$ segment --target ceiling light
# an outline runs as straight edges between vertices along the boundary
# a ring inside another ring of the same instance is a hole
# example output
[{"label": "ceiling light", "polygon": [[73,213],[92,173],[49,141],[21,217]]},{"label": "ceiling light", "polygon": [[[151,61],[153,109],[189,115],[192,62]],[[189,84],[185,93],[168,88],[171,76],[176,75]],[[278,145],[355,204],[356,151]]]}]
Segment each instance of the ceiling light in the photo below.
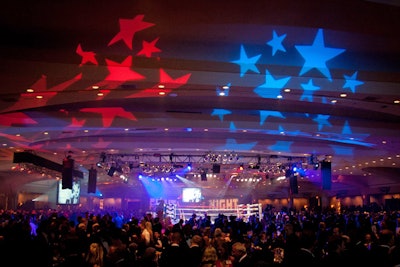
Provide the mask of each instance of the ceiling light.
[{"label": "ceiling light", "polygon": [[226,84],[228,85],[224,85],[221,87],[217,86],[216,88],[216,92],[217,96],[227,96],[229,95],[230,85],[231,84]]}]

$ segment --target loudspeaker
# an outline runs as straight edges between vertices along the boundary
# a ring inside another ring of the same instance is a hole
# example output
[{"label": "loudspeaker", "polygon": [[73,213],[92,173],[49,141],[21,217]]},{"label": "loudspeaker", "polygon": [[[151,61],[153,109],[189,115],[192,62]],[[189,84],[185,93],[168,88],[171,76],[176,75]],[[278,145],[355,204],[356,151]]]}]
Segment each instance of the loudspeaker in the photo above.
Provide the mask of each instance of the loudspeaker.
[{"label": "loudspeaker", "polygon": [[88,193],[96,193],[97,174],[97,170],[93,168],[89,169],[88,186]]},{"label": "loudspeaker", "polygon": [[212,172],[215,173],[220,173],[220,165],[218,164],[213,164],[212,168]]},{"label": "loudspeaker", "polygon": [[207,181],[207,176],[205,172],[202,172],[201,175],[201,181]]},{"label": "loudspeaker", "polygon": [[298,189],[297,176],[293,175],[291,175],[289,179],[290,187],[290,191],[292,194],[296,194],[298,193]]},{"label": "loudspeaker", "polygon": [[72,189],[73,179],[74,161],[72,158],[68,157],[67,157],[63,159],[62,166],[62,189]]},{"label": "loudspeaker", "polygon": [[331,162],[322,161],[321,163],[321,167],[322,185],[322,189],[325,190],[330,190],[331,188],[332,181],[331,178]]}]

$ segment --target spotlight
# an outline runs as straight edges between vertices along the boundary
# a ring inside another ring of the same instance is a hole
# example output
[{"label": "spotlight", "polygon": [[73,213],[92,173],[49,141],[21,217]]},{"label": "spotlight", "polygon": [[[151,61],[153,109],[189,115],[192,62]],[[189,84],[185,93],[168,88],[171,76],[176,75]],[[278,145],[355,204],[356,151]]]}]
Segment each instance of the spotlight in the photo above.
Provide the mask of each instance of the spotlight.
[{"label": "spotlight", "polygon": [[113,176],[115,171],[116,171],[116,168],[114,167],[110,167],[110,168],[107,174],[112,177]]},{"label": "spotlight", "polygon": [[317,163],[314,163],[314,170],[318,170],[319,166],[319,165],[318,161]]}]

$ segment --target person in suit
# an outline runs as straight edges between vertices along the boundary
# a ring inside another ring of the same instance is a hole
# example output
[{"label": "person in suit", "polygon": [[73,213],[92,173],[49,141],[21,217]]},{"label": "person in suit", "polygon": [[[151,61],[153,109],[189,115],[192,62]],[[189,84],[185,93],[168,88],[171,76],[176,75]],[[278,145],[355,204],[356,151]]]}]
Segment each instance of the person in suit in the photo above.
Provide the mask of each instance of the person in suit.
[{"label": "person in suit", "polygon": [[187,257],[188,253],[186,249],[182,244],[182,236],[180,232],[176,231],[171,234],[171,242],[169,246],[162,252],[159,262],[160,267],[183,267],[188,266],[188,259]]},{"label": "person in suit", "polygon": [[232,246],[232,255],[234,259],[233,262],[233,267],[252,267],[254,266],[253,261],[251,257],[247,252],[247,250],[245,244],[240,242],[235,242]]},{"label": "person in suit", "polygon": [[197,267],[201,265],[202,258],[203,254],[203,241],[201,236],[199,235],[194,235],[191,239],[190,244],[191,242],[190,247],[188,253],[188,257],[190,264],[188,264],[188,266],[195,267]]}]

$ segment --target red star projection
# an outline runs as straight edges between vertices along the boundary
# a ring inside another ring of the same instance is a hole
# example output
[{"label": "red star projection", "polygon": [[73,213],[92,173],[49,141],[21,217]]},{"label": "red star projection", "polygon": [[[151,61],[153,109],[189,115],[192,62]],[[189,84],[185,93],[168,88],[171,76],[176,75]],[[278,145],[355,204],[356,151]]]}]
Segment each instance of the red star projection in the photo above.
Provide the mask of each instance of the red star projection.
[{"label": "red star projection", "polygon": [[76,118],[72,118],[72,120],[71,124],[66,127],[69,128],[80,128],[85,125],[86,120],[77,120]]},{"label": "red star projection", "polygon": [[28,116],[21,112],[16,112],[18,113],[1,114],[0,117],[0,125],[6,126],[17,125],[37,124],[38,123],[34,120],[33,120]]},{"label": "red star projection", "polygon": [[154,25],[153,23],[145,22],[143,21],[144,15],[138,15],[131,19],[119,19],[120,28],[120,32],[109,42],[108,46],[109,46],[115,43],[120,40],[121,40],[127,45],[130,50],[132,50],[132,45],[134,36],[136,32],[143,30],[150,27]]},{"label": "red star projection", "polygon": [[[35,108],[45,106],[48,102],[50,100],[54,97],[60,92],[64,90],[81,79],[83,74],[78,74],[73,78],[53,87],[47,89],[47,77],[44,75],[34,84],[30,87],[36,92],[32,93],[25,93],[21,94],[19,101],[12,106],[4,111],[9,111],[23,109]],[[39,99],[35,97],[40,96],[44,98]]]},{"label": "red star projection", "polygon": [[150,58],[152,55],[152,53],[162,52],[161,51],[160,49],[156,47],[156,43],[158,42],[159,38],[156,38],[156,39],[150,42],[144,41],[142,43],[142,50],[137,53],[137,55],[144,55],[148,58]]},{"label": "red star projection", "polygon": [[137,121],[135,120],[137,120],[135,116],[130,112],[125,111],[123,108],[119,107],[112,107],[108,108],[84,108],[79,110],[82,112],[86,112],[97,113],[101,114],[101,115],[103,119],[103,127],[107,127],[106,128],[110,127],[113,121],[117,116],[131,120]]},{"label": "red star projection", "polygon": [[108,89],[114,89],[120,85],[121,84],[127,81],[140,80],[145,78],[145,77],[131,69],[132,65],[132,56],[128,56],[122,63],[117,63],[107,59],[106,60],[107,67],[110,73],[109,74],[104,80],[103,82],[99,83],[99,87],[100,86],[108,85]]},{"label": "red star projection", "polygon": [[81,66],[88,63],[91,63],[95,65],[98,65],[98,63],[95,57],[96,55],[96,53],[89,51],[83,51],[83,50],[80,44],[79,44],[76,50],[76,53],[82,57],[82,58],[81,62],[79,66]]},{"label": "red star projection", "polygon": [[25,138],[21,136],[17,136],[15,135],[5,134],[0,132],[0,136],[8,139],[9,140],[15,142],[13,143],[23,142],[27,142],[29,141]]},{"label": "red star projection", "polygon": [[189,79],[191,75],[190,73],[183,76],[176,78],[178,79],[173,79],[162,69],[160,69],[160,80],[159,84],[153,87],[154,88],[145,89],[140,92],[127,96],[126,98],[150,97],[158,96],[161,89],[159,89],[159,85],[164,85],[165,87],[166,88],[162,89],[166,94],[170,93],[172,90],[180,87],[186,84]]},{"label": "red star projection", "polygon": [[112,142],[106,142],[101,138],[99,138],[98,143],[92,145],[92,147],[99,149],[103,148],[107,148],[111,143]]}]

